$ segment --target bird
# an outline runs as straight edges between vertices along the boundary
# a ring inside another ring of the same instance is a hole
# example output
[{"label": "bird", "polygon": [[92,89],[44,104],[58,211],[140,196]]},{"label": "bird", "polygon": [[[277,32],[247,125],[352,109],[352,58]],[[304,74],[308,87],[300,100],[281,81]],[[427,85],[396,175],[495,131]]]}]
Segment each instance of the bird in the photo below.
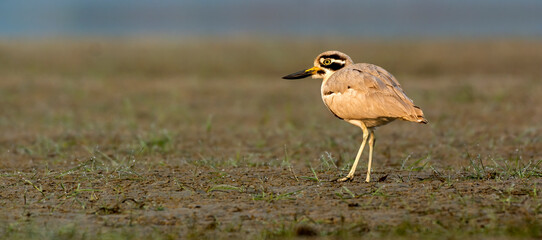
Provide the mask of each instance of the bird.
[{"label": "bird", "polygon": [[407,96],[399,83],[393,75],[381,67],[367,63],[356,63],[347,55],[339,51],[325,51],[315,58],[313,67],[284,76],[283,79],[295,80],[310,77],[318,79],[323,79],[321,85],[321,96],[325,106],[337,117],[362,129],[363,139],[351,169],[346,177],[335,179],[339,182],[352,181],[361,155],[367,142],[369,147],[368,168],[365,181],[370,183],[370,178],[372,158],[375,141],[375,128],[385,125],[398,119],[423,124],[428,123],[421,108],[415,105],[411,99]]}]

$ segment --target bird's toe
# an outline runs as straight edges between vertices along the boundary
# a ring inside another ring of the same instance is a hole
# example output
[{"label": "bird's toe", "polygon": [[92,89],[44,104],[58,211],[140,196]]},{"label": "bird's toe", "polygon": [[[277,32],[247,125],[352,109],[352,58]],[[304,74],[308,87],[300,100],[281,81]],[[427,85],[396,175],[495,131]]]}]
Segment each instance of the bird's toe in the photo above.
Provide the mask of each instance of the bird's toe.
[{"label": "bird's toe", "polygon": [[345,177],[336,179],[335,181],[338,182],[345,182],[352,181],[353,179],[353,177],[351,176],[347,176]]}]

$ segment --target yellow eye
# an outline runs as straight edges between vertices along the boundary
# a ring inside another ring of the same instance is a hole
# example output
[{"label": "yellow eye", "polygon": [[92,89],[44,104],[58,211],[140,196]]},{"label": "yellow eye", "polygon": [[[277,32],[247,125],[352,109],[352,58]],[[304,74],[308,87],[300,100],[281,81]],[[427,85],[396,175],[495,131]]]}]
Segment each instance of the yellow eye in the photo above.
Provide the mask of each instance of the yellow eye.
[{"label": "yellow eye", "polygon": [[322,63],[324,64],[322,65],[329,65],[333,62],[329,59],[324,59]]}]

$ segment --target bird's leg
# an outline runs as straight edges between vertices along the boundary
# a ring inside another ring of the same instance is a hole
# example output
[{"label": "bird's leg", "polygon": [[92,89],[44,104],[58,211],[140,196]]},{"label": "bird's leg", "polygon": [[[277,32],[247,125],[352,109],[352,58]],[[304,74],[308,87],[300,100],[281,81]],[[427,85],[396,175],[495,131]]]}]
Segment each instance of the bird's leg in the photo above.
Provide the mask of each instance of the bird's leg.
[{"label": "bird's leg", "polygon": [[370,130],[368,142],[369,146],[369,154],[368,167],[366,179],[366,182],[370,182],[370,177],[372,158],[374,145],[375,143],[375,137],[374,130]]},{"label": "bird's leg", "polygon": [[365,124],[361,123],[360,126],[362,128],[363,134],[363,140],[352,167],[349,173],[346,177],[338,179],[337,181],[340,182],[349,181],[353,179],[355,171],[361,155],[364,149],[364,147],[366,143],[369,136],[369,132]]}]

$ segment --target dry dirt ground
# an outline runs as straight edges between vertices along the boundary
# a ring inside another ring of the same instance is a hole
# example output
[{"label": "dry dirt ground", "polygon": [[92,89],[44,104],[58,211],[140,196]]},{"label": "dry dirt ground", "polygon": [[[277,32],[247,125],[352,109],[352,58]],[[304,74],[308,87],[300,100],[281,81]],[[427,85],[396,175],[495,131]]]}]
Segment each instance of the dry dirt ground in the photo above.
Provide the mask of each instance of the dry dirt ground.
[{"label": "dry dirt ground", "polygon": [[[542,238],[542,67],[542,42],[533,40],[394,42],[332,40],[317,42],[294,40],[229,39],[220,42],[211,40],[95,40],[3,41],[0,45],[0,239],[106,239],[243,238],[257,239],[306,237],[340,239],[366,237],[379,239],[412,238],[458,239],[471,238]],[[329,181],[347,173],[361,141],[361,130],[332,116],[321,103],[318,80],[286,81],[279,77],[310,66],[316,54],[329,49],[343,50],[358,62],[371,62],[386,68],[396,76],[409,96],[423,108],[430,125],[396,122],[378,129],[371,183],[365,183],[366,151],[353,182],[339,183]]]}]

